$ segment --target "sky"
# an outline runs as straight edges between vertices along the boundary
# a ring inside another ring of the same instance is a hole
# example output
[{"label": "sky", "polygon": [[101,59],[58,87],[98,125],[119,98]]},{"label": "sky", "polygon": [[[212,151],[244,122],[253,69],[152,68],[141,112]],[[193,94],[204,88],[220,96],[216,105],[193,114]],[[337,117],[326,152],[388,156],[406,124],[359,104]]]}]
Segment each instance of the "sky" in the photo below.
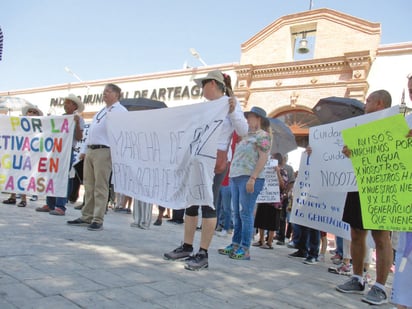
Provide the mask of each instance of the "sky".
[{"label": "sky", "polygon": [[[2,0],[0,6],[0,25],[4,35],[3,58],[0,62],[0,92],[77,82],[77,77],[85,81],[176,70],[180,70],[186,64],[192,67],[198,67],[204,64],[190,54],[190,48],[195,48],[204,62],[209,65],[216,65],[240,62],[240,45],[282,16],[307,11],[310,7],[310,0],[210,0],[206,1],[172,0],[118,0],[114,1],[100,0]],[[329,8],[369,21],[381,23],[382,33],[381,44],[386,44],[412,41],[412,36],[408,30],[408,23],[411,19],[412,1],[406,0],[312,0],[312,9]],[[73,74],[67,72],[64,67],[68,67]],[[339,40],[338,32],[335,40]]]}]

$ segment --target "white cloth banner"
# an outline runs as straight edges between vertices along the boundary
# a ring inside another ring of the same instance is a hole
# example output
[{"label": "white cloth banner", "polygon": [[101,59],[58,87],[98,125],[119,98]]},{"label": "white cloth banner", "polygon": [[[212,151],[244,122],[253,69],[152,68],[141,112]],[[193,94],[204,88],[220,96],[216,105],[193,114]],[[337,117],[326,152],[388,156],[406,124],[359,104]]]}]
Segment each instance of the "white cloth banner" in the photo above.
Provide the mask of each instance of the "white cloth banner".
[{"label": "white cloth banner", "polygon": [[341,153],[344,145],[341,133],[342,130],[394,115],[399,113],[399,105],[394,107],[380,111],[328,124],[312,127],[309,130],[309,143],[312,149],[310,169],[313,187],[312,189],[316,192],[328,190],[344,192],[357,191],[357,184],[356,179],[351,162],[346,156]]},{"label": "white cloth banner", "polygon": [[159,205],[169,208],[180,209],[193,205],[209,205],[213,207],[213,197],[212,188],[218,140],[223,122],[228,112],[228,100],[227,97],[218,100],[179,107],[150,110],[136,111],[125,113],[110,113],[107,120],[113,167],[113,180],[115,192],[122,193],[142,201]]},{"label": "white cloth banner", "polygon": [[311,162],[313,155],[310,156],[309,161],[306,151],[302,155],[298,175],[295,181],[293,189],[293,203],[290,221],[293,223],[313,228],[322,231],[327,232],[346,239],[350,239],[350,225],[342,221],[342,218],[346,196],[346,192],[340,192],[324,191],[316,193],[312,190],[313,182],[310,172],[310,167],[313,163]]},{"label": "white cloth banner", "polygon": [[277,174],[274,168],[278,165],[278,161],[275,159],[269,159],[266,164],[264,169],[264,173],[265,181],[264,186],[262,190],[258,196],[256,203],[269,203],[280,202],[280,193],[279,182]]},{"label": "white cloth banner", "polygon": [[0,191],[5,192],[39,195],[56,196],[58,197],[67,196],[68,177],[72,147],[73,132],[75,127],[73,116],[65,116],[33,117],[18,117],[0,116],[0,158]]}]

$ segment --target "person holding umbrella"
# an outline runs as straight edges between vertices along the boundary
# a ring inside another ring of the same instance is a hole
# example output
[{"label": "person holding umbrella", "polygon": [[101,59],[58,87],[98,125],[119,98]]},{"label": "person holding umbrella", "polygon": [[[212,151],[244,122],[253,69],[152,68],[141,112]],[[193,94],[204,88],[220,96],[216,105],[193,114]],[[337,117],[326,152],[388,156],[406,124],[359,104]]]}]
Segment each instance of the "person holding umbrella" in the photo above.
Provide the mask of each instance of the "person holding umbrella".
[{"label": "person holding umbrella", "polygon": [[[27,106],[23,107],[22,112],[23,116],[43,116],[43,112],[36,106],[32,105],[25,105]],[[17,197],[16,193],[11,193],[10,197],[2,202],[4,204],[15,205],[17,201],[16,202],[16,197]],[[22,194],[20,203],[17,204],[18,207],[26,207],[27,205],[27,199],[26,194]]]}]

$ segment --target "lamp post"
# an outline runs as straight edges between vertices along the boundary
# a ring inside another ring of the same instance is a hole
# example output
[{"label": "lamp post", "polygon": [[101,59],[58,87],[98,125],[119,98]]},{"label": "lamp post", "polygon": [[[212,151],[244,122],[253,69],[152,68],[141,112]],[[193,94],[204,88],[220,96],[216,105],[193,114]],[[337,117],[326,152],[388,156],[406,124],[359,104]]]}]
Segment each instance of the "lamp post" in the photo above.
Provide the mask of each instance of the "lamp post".
[{"label": "lamp post", "polygon": [[71,75],[80,82],[84,84],[85,84],[86,88],[87,88],[87,94],[89,93],[90,87],[90,86],[86,84],[85,83],[82,79],[67,66],[65,66],[64,70],[69,74]]},{"label": "lamp post", "polygon": [[193,56],[199,60],[204,66],[207,66],[206,62],[201,58],[199,53],[193,48],[190,48],[190,52],[192,55]]}]

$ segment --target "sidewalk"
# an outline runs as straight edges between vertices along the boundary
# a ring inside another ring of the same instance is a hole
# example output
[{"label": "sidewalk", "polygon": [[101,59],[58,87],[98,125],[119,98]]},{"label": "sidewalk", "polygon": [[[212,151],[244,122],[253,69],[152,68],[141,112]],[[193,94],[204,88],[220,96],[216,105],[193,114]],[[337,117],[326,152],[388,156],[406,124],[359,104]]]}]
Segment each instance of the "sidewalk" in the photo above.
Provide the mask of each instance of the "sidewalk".
[{"label": "sidewalk", "polygon": [[[218,254],[216,250],[230,243],[230,238],[215,237],[209,252],[209,269],[197,272],[185,270],[182,262],[171,262],[163,259],[163,253],[171,250],[178,246],[183,237],[183,225],[173,225],[164,220],[162,226],[152,226],[148,231],[129,226],[133,222],[132,215],[109,211],[105,218],[104,230],[99,232],[89,231],[84,227],[67,226],[66,221],[80,217],[80,212],[70,205],[64,217],[35,212],[34,208],[43,205],[44,198],[36,202],[29,202],[25,209],[10,205],[0,204],[0,309],[19,308],[176,308],[333,308],[371,308],[361,301],[361,295],[341,294],[334,289],[337,284],[346,281],[348,277],[328,273],[327,268],[332,265],[329,252],[324,263],[309,265],[303,264],[301,259],[286,256],[295,250],[275,245],[274,251],[251,247],[251,261],[237,261]],[[197,231],[194,248],[198,249],[200,233]],[[392,279],[391,273],[388,282],[388,294]],[[9,196],[5,194],[0,194],[1,201]],[[378,308],[392,308],[392,305],[385,305]],[[153,207],[154,217],[157,213],[157,207]],[[374,270],[370,274],[375,278]]]}]

